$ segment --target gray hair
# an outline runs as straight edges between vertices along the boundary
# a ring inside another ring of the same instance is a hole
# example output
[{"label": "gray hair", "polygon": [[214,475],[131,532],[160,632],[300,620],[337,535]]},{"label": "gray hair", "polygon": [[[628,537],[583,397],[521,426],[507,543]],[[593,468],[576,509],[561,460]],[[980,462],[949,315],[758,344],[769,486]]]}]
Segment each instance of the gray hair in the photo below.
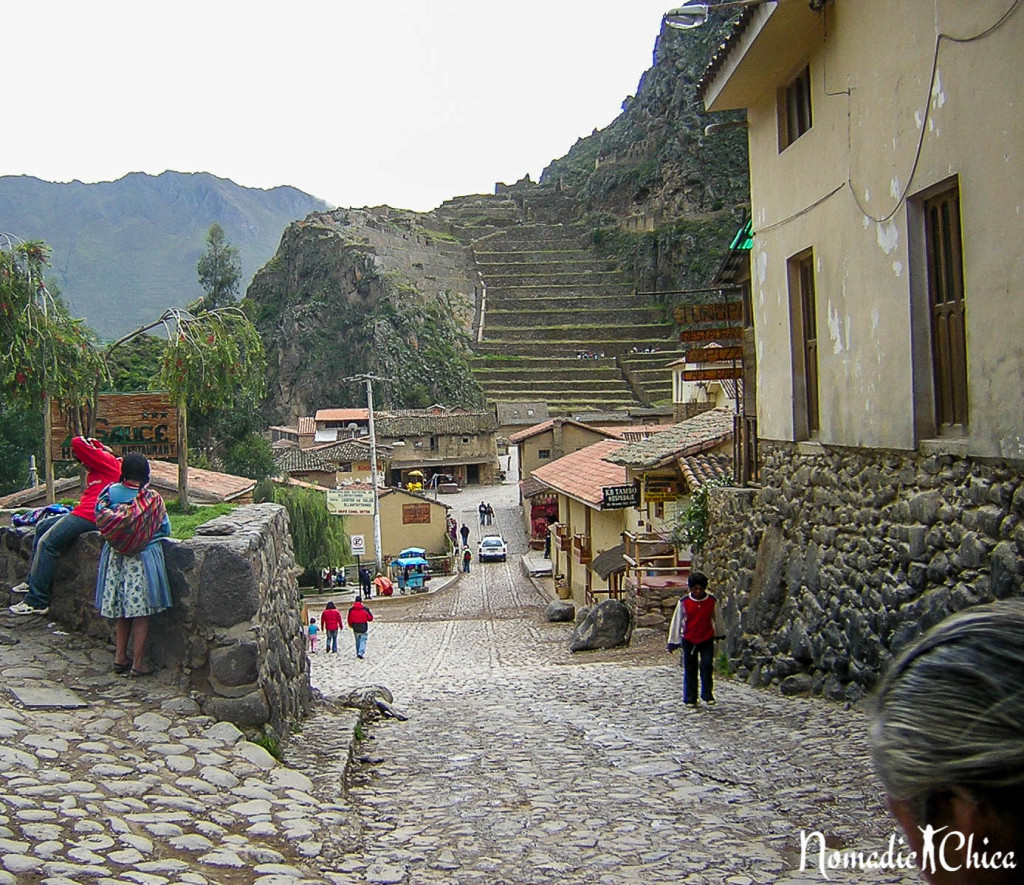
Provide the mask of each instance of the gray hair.
[{"label": "gray hair", "polygon": [[931,794],[957,786],[976,796],[999,796],[1004,790],[1024,786],[1024,599],[1015,599],[973,607],[944,620],[896,658],[882,680],[872,700],[870,738],[875,766],[890,797],[913,802],[921,810]]}]

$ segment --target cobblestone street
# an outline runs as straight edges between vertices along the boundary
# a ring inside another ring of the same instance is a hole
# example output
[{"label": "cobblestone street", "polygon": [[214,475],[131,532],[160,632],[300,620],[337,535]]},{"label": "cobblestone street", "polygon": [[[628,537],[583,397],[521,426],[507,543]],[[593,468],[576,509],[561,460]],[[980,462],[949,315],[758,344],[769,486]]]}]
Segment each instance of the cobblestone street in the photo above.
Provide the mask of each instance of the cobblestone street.
[{"label": "cobblestone street", "polygon": [[[0,618],[0,885],[94,883],[105,885],[291,885],[584,883],[594,885],[679,883],[821,883],[817,841],[811,840],[807,869],[800,873],[801,830],[821,833],[831,850],[881,852],[893,833],[868,761],[863,717],[856,711],[818,700],[787,699],[723,679],[717,686],[718,707],[687,712],[681,704],[678,657],[665,654],[661,633],[639,629],[630,648],[576,655],[567,652],[568,625],[545,621],[545,594],[526,577],[518,554],[526,547],[514,511],[515,484],[485,490],[511,550],[510,562],[481,565],[431,594],[371,601],[375,613],[366,660],[356,660],[350,631],[343,632],[340,655],[314,654],[313,682],[328,699],[358,686],[384,684],[407,719],[367,723],[347,773],[355,713],[327,702],[289,743],[284,765],[229,724],[212,721],[166,674],[134,680],[112,674],[110,647],[38,618]],[[912,872],[825,870],[831,882],[917,883]],[[479,533],[475,496],[465,492],[448,500],[476,543]]]},{"label": "cobblestone street", "polygon": [[[718,682],[718,707],[689,711],[681,703],[678,655],[666,655],[661,634],[640,630],[629,649],[572,656],[566,649],[569,625],[547,623],[542,614],[547,600],[525,576],[516,555],[506,564],[473,564],[472,572],[435,595],[375,603],[367,659],[357,661],[347,633],[341,655],[315,655],[313,681],[328,696],[365,684],[387,685],[408,721],[383,720],[367,729],[349,795],[359,820],[347,843],[329,846],[336,883],[624,883],[822,883],[817,840],[811,842],[806,872],[800,873],[801,830],[822,832],[830,849],[883,851],[893,831],[869,762],[862,714],[820,700],[787,699],[726,680]],[[491,494],[497,526],[517,553],[526,547],[511,505],[509,485]],[[829,881],[894,883],[919,881],[914,873],[828,871]],[[453,512],[472,529],[471,548],[479,535],[476,502],[465,493]],[[319,787],[333,778],[329,766],[320,768]]]}]

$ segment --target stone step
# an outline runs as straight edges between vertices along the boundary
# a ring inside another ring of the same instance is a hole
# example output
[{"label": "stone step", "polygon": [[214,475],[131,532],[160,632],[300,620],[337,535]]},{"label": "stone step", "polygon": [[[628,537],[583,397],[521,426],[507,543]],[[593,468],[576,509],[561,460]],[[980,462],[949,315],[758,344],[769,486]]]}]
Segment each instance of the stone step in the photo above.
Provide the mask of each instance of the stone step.
[{"label": "stone step", "polygon": [[560,287],[576,285],[591,286],[610,285],[625,285],[631,282],[621,271],[585,270],[554,271],[549,273],[520,273],[516,267],[514,272],[484,275],[484,279],[489,288],[515,288]]},{"label": "stone step", "polygon": [[556,261],[573,262],[577,261],[598,262],[603,261],[591,252],[583,249],[551,249],[547,250],[495,252],[474,250],[474,256],[478,265],[482,267],[503,267],[507,265],[538,263]]},{"label": "stone step", "polygon": [[531,226],[517,225],[483,237],[474,244],[479,251],[492,251],[499,252],[533,250],[547,250],[555,248],[568,249],[586,249],[590,244],[590,236],[585,230],[554,226]]},{"label": "stone step", "polygon": [[488,289],[487,298],[487,313],[494,311],[519,311],[529,314],[546,311],[561,311],[570,316],[582,311],[599,310],[652,309],[638,303],[633,293],[616,295],[577,295],[570,298],[539,295],[527,296],[508,294],[496,295]]},{"label": "stone step", "polygon": [[556,389],[569,389],[577,391],[619,393],[627,392],[632,396],[632,390],[621,375],[619,378],[589,379],[540,378],[528,379],[500,379],[494,380],[478,378],[481,387],[486,391],[498,390],[507,391],[526,391]]},{"label": "stone step", "polygon": [[[539,381],[547,383],[554,379],[558,381],[573,384],[589,379],[602,382],[619,380],[623,377],[616,367],[597,367],[573,369],[557,366],[526,368],[521,366],[510,368],[494,369],[487,367],[475,367],[471,370],[481,385],[500,383],[507,381]],[[593,363],[602,362],[597,360],[578,360],[578,362]]]},{"label": "stone step", "polygon": [[563,298],[569,301],[579,298],[634,295],[634,290],[631,284],[593,283],[588,285],[580,284],[565,286],[488,286],[488,299],[515,298],[527,299],[532,298]]},{"label": "stone step", "polygon": [[548,324],[555,326],[580,318],[585,318],[588,323],[604,325],[649,327],[659,325],[664,320],[659,310],[635,307],[621,308],[595,308],[589,305],[567,310],[563,307],[556,310],[535,310],[524,305],[512,310],[488,307],[485,316],[485,339],[491,330],[504,327],[523,328],[527,322],[534,328],[541,324]]},{"label": "stone step", "polygon": [[[588,259],[548,258],[535,259],[512,262],[476,262],[477,269],[489,284],[494,280],[496,286],[498,278],[528,276],[540,276],[547,277],[568,274],[614,274],[623,277],[623,273],[608,262]],[[513,286],[518,281],[512,280]],[[533,253],[538,256],[543,253]]]},{"label": "stone step", "polygon": [[549,326],[485,327],[484,341],[492,343],[520,343],[561,342],[577,345],[589,345],[591,349],[608,350],[611,345],[622,346],[622,331],[630,331],[630,338],[647,342],[659,339],[659,335],[667,339],[665,326],[660,324],[637,324],[628,330],[610,329],[603,325],[585,324],[562,324]]},{"label": "stone step", "polygon": [[591,340],[584,342],[578,340],[568,339],[504,341],[482,341],[474,344],[473,351],[478,355],[518,355],[542,358],[573,358],[582,350],[588,350],[592,352],[604,352],[608,358],[624,347],[628,349],[635,344],[651,344],[651,339],[615,338],[607,337],[603,340]]}]

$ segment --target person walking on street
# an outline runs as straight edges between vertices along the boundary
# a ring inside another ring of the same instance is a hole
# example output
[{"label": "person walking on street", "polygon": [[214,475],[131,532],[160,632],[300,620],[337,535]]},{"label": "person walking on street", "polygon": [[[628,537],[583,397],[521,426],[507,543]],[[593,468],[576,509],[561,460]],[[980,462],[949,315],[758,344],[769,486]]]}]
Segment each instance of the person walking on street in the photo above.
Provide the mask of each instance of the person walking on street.
[{"label": "person walking on street", "polygon": [[307,629],[307,633],[309,645],[309,651],[311,654],[316,652],[318,636],[318,626],[315,618],[311,617]]},{"label": "person walking on street", "polygon": [[471,567],[472,555],[468,547],[464,550],[463,557],[463,573],[469,573]]},{"label": "person walking on street", "polygon": [[486,525],[490,526],[493,522],[494,512],[493,506],[489,503],[487,503],[485,513]]},{"label": "person walking on street", "polygon": [[359,571],[360,589],[360,595],[366,598],[369,598],[371,594],[371,575],[369,571],[366,567],[360,567]]},{"label": "person walking on street", "polygon": [[464,549],[468,548],[468,542],[470,531],[469,527],[464,523],[461,527],[460,532],[462,539],[462,545]]},{"label": "person walking on street", "polygon": [[486,506],[485,502],[481,501],[478,508],[480,526],[485,525],[486,515]]},{"label": "person walking on street", "polygon": [[320,624],[326,633],[325,648],[325,653],[337,653],[338,634],[342,624],[341,614],[333,601],[329,601],[321,615]]},{"label": "person walking on street", "polygon": [[368,635],[368,625],[373,619],[373,615],[369,608],[363,605],[362,598],[357,597],[348,611],[347,622],[354,632],[355,638],[355,645],[357,658],[362,659],[365,653]]},{"label": "person walking on street", "polygon": [[679,600],[670,625],[667,649],[669,652],[682,647],[683,681],[683,705],[696,709],[697,703],[698,674],[700,683],[700,696],[709,706],[716,703],[713,690],[713,650],[715,634],[714,620],[716,599],[707,592],[708,578],[700,572],[694,572],[689,576],[688,583],[690,593]]},{"label": "person walking on street", "polygon": [[79,535],[95,530],[95,508],[101,491],[112,483],[118,482],[121,472],[121,462],[109,448],[96,439],[75,436],[71,442],[73,457],[87,468],[86,487],[79,503],[69,513],[40,520],[35,529],[30,569],[26,581],[12,589],[15,593],[26,592],[25,599],[9,607],[12,613],[22,615],[44,615],[48,613],[52,584],[58,558],[67,550]]}]

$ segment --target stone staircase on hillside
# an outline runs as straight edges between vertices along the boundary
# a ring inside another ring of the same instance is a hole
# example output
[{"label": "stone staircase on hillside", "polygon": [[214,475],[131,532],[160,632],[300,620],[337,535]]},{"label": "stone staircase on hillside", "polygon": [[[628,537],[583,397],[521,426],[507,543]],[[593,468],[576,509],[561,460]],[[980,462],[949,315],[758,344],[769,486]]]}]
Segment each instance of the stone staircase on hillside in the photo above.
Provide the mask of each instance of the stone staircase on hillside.
[{"label": "stone staircase on hillside", "polygon": [[[507,226],[502,223],[487,234],[473,239],[472,246],[482,282],[472,369],[489,401],[545,400],[552,415],[637,408],[671,400],[671,378],[663,366],[682,355],[673,337],[673,324],[662,307],[638,302],[632,282],[611,262],[587,249],[587,235],[583,229],[563,223],[526,223]],[[555,216],[567,198],[547,196],[551,206],[535,201],[533,217]]]}]

